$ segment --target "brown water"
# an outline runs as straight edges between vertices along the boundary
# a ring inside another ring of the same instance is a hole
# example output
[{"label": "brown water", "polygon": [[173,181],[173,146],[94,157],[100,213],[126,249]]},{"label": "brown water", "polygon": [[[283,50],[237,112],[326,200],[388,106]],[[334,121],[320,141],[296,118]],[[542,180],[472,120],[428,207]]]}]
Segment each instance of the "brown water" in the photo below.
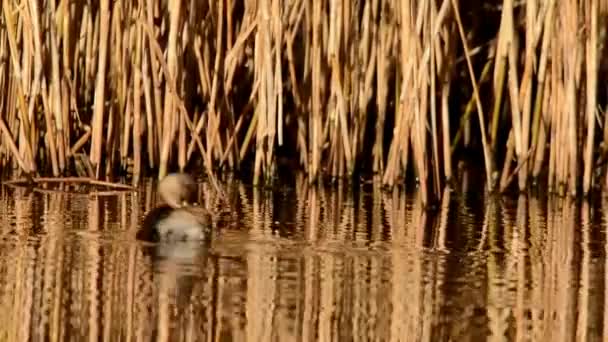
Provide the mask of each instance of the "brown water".
[{"label": "brown water", "polygon": [[[497,199],[478,193],[446,192],[437,212],[424,213],[415,194],[406,195],[403,191],[385,192],[370,184],[357,193],[344,188],[311,188],[301,179],[293,186],[282,186],[272,192],[235,183],[226,190],[238,210],[219,221],[220,228],[208,249],[197,245],[149,246],[132,240],[146,211],[157,202],[151,182],[136,193],[85,195],[34,191],[1,186],[0,195],[0,341],[83,341],[161,340],[182,341],[490,341],[518,340],[545,341],[606,341],[608,333],[603,328],[608,318],[606,288],[606,217],[608,201],[601,199],[592,203],[522,197]],[[218,205],[210,195],[204,198],[206,205]]]}]

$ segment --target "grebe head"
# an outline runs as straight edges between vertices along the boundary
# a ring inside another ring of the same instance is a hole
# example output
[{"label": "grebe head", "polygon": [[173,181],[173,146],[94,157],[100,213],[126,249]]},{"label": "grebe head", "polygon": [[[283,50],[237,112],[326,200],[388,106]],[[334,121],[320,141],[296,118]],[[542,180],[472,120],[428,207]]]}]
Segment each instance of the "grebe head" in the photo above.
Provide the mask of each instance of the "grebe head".
[{"label": "grebe head", "polygon": [[197,198],[196,189],[197,189],[195,181],[190,175],[183,173],[171,173],[166,176],[159,182],[158,191],[164,203],[174,209],[180,208],[196,204],[196,196]]}]

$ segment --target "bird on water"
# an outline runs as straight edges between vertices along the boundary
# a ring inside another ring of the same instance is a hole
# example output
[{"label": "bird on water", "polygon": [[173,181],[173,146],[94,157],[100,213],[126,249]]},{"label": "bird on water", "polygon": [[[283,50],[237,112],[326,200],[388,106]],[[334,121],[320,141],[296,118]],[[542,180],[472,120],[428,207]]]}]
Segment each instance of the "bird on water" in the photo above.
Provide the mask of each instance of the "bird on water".
[{"label": "bird on water", "polygon": [[211,215],[206,209],[197,203],[197,185],[190,175],[183,173],[172,173],[164,177],[158,184],[158,191],[162,200],[161,204],[146,214],[142,226],[136,235],[136,239],[154,242],[165,241],[207,241],[211,234]]}]

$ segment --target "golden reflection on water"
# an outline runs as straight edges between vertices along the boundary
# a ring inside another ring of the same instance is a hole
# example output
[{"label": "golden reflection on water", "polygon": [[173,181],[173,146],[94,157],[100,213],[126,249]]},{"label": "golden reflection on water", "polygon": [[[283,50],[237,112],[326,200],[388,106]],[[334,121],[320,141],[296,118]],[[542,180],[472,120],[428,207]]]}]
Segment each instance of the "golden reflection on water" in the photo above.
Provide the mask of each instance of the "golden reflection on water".
[{"label": "golden reflection on water", "polygon": [[[311,187],[300,177],[294,186],[282,186],[271,192],[236,183],[228,187],[236,211],[219,222],[220,228],[208,249],[195,245],[148,246],[133,240],[143,216],[157,201],[153,183],[148,182],[137,192],[106,196],[78,195],[55,192],[34,192],[3,186],[0,191],[0,313],[0,340],[181,341],[458,341],[480,340],[501,341],[607,340],[606,291],[606,199],[578,203],[565,199],[542,199],[535,197],[499,198],[473,193],[445,192],[436,212],[425,212],[415,194],[407,195],[401,190],[387,192],[368,184],[360,192],[344,187]],[[201,200],[211,207],[221,205],[205,189],[209,186],[201,183]]]}]

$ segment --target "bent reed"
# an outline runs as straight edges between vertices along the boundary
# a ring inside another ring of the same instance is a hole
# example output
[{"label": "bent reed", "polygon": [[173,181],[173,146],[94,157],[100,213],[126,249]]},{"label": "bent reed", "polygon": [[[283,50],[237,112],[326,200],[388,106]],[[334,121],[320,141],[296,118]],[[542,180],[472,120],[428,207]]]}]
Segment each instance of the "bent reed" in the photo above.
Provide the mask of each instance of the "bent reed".
[{"label": "bent reed", "polygon": [[455,178],[455,163],[471,157],[481,159],[489,188],[505,191],[511,184],[524,191],[533,180],[543,179],[551,192],[588,193],[594,184],[608,186],[605,160],[608,139],[606,79],[608,75],[608,3],[598,0],[460,1],[456,0],[292,1],[266,0],[185,1],[175,0],[108,1],[49,1],[3,0],[0,19],[0,167],[27,174],[68,175],[76,171],[101,180],[128,171],[136,184],[144,171],[153,170],[161,179],[169,170],[202,167],[209,176],[224,170],[252,170],[254,184],[270,181],[281,161],[303,168],[312,183],[322,177],[351,177],[360,172],[374,172],[389,187],[414,177],[419,180],[421,195],[425,202],[440,195],[445,184]]}]

